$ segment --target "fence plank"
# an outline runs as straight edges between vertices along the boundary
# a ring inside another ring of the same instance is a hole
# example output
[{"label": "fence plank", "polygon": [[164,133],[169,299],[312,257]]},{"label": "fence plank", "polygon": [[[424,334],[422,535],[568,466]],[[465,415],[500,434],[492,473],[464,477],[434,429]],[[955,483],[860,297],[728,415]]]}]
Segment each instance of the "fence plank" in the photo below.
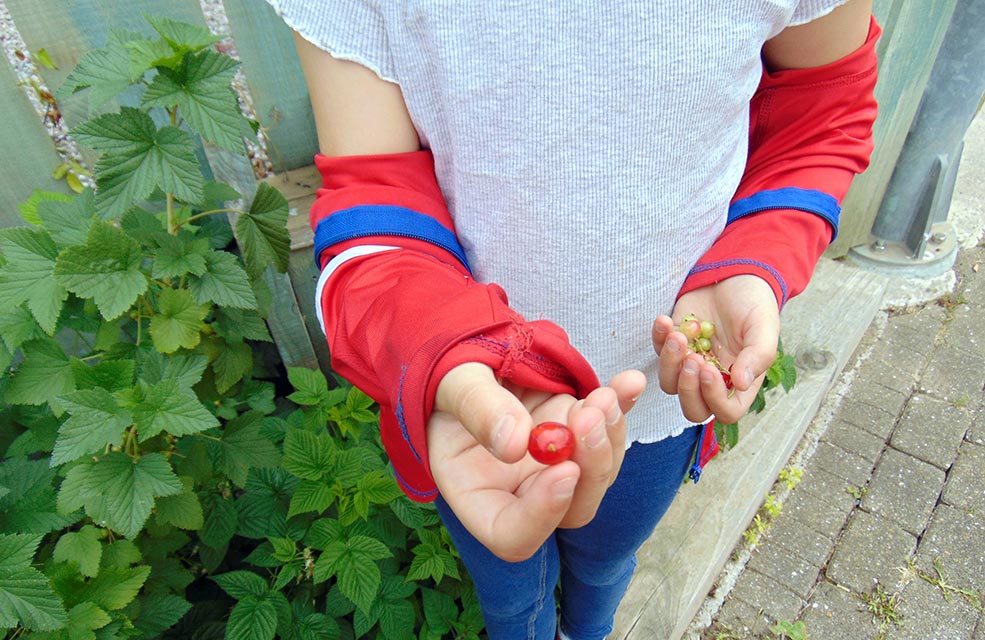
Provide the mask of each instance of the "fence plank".
[{"label": "fence plank", "polygon": [[52,141],[43,128],[40,117],[35,111],[17,81],[16,75],[6,58],[0,64],[0,102],[4,107],[4,126],[0,127],[0,149],[7,161],[6,166],[0,173],[0,228],[24,224],[16,208],[37,188],[46,190],[70,193],[64,182],[54,180],[50,177],[53,170],[60,162]]},{"label": "fence plank", "polygon": [[264,0],[225,0],[226,11],[259,120],[268,137],[268,151],[275,170],[279,172],[309,165],[318,146],[308,94],[290,30]]},{"label": "fence plank", "polygon": [[870,231],[930,76],[957,0],[941,0],[937,2],[914,2],[910,0],[876,0],[873,10],[885,30],[878,47],[880,77],[875,91],[881,112],[874,129],[876,144],[869,169],[855,180],[844,202],[838,238],[828,250],[827,255],[833,257],[845,255],[851,247],[868,242]]}]

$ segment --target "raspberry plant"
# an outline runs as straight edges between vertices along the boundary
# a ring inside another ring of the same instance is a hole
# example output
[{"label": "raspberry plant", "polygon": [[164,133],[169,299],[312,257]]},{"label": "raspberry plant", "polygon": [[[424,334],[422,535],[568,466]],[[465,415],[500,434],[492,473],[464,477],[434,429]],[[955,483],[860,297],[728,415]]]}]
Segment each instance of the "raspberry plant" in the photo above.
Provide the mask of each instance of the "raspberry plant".
[{"label": "raspberry plant", "polygon": [[150,17],[153,36],[115,30],[104,47],[87,52],[67,80],[64,92],[85,91],[95,116],[74,128],[71,135],[98,154],[94,188],[74,196],[37,192],[21,209],[26,225],[0,231],[0,634],[9,639],[223,638],[256,640],[318,638],[476,638],[482,626],[477,604],[433,508],[413,504],[403,496],[387,468],[371,399],[341,382],[305,369],[282,370],[264,320],[271,297],[262,277],[267,268],[285,271],[288,263],[287,202],[277,190],[262,183],[249,195],[215,181],[200,161],[203,144],[243,153],[243,137],[252,132],[229,85],[238,63],[214,49],[217,39],[206,28]]}]

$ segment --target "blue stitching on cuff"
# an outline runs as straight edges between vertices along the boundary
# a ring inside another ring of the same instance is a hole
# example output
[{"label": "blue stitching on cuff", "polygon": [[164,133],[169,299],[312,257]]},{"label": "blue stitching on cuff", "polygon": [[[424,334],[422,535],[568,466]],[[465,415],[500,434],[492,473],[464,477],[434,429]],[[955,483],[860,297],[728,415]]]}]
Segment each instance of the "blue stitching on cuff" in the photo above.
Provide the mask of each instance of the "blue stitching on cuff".
[{"label": "blue stitching on cuff", "polygon": [[397,403],[395,410],[395,414],[403,437],[415,459],[419,464],[423,464],[423,460],[412,444],[406,422],[402,400],[402,395],[404,382],[408,367],[402,366],[400,379],[398,384]]},{"label": "blue stitching on cuff", "polygon": [[779,272],[771,266],[765,263],[749,259],[736,258],[709,263],[699,264],[692,268],[688,275],[694,275],[719,268],[740,265],[754,266],[762,269],[766,271],[776,279],[780,287],[782,296],[780,306],[784,306],[788,296],[786,283]]},{"label": "blue stitching on cuff", "polygon": [[429,498],[437,495],[438,491],[437,488],[426,491],[420,491],[410,486],[404,479],[391,462],[391,468],[398,483],[404,490],[416,496],[423,498]]},{"label": "blue stitching on cuff", "polygon": [[386,235],[410,238],[428,242],[453,254],[466,269],[471,272],[464,250],[459,243],[454,233],[430,216],[407,208],[391,205],[361,205],[336,211],[319,221],[314,232],[314,253],[316,264],[321,253],[330,246],[348,240],[379,235]]},{"label": "blue stitching on cuff", "polygon": [[730,205],[728,212],[727,225],[747,215],[773,209],[795,209],[811,213],[819,216],[828,222],[833,228],[832,241],[837,238],[841,208],[834,196],[818,190],[806,189],[794,187],[786,187],[778,189],[761,191],[742,199],[736,201]]}]

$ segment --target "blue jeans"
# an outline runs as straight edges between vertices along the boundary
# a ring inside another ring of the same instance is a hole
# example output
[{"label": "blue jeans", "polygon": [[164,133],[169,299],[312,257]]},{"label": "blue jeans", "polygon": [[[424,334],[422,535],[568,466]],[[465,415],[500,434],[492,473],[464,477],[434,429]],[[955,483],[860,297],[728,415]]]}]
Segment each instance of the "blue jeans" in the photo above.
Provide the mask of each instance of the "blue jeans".
[{"label": "blue jeans", "polygon": [[699,429],[690,428],[680,435],[650,444],[635,443],[629,448],[617,479],[605,496],[593,521],[579,529],[558,529],[530,559],[511,564],[494,556],[466,530],[443,499],[439,497],[435,506],[474,582],[490,640],[554,640],[558,616],[554,596],[555,586],[560,584],[560,626],[572,640],[601,640],[611,631],[617,608],[626,591],[636,565],[636,552],[647,539],[677,493],[693,457]]}]

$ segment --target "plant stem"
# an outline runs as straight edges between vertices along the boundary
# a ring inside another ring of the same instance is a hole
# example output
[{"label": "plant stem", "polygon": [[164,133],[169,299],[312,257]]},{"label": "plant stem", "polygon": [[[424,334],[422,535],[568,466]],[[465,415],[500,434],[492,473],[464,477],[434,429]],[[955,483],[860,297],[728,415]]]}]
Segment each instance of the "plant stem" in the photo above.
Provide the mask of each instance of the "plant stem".
[{"label": "plant stem", "polygon": [[233,213],[241,215],[244,213],[241,210],[232,208],[221,208],[217,209],[206,211],[190,216],[182,222],[177,225],[178,229],[184,224],[190,223],[206,216],[223,213]]},{"label": "plant stem", "polygon": [[169,192],[166,196],[167,218],[167,227],[169,235],[176,235],[178,230],[179,225],[176,224],[174,214],[174,198],[173,194]]}]

